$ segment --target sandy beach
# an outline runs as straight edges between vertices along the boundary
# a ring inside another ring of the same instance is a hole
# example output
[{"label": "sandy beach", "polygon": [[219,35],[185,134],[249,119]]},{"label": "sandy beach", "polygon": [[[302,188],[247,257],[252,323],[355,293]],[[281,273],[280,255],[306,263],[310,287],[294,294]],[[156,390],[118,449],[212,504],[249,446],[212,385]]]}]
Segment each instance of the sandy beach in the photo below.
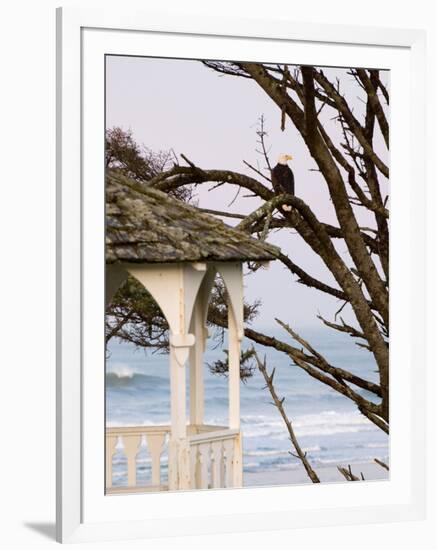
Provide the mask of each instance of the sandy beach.
[{"label": "sandy beach", "polygon": [[[286,470],[284,469],[276,471],[266,471],[258,473],[244,473],[244,486],[261,486],[284,485],[294,485],[311,483],[303,467]],[[372,462],[362,463],[351,464],[351,468],[354,475],[361,476],[362,473],[366,481],[384,480],[389,479],[389,472],[377,464]],[[338,472],[337,465],[327,466],[326,465],[315,468],[315,470],[322,482],[346,482],[345,478]],[[349,464],[338,464],[347,468]]]}]

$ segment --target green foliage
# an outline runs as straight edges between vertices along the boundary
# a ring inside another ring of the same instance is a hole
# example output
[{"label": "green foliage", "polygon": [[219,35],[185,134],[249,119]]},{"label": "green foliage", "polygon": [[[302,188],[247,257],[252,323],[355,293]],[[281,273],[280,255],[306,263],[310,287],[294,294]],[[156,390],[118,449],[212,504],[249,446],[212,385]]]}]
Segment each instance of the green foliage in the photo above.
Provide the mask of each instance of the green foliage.
[{"label": "green foliage", "polygon": [[[254,371],[256,366],[255,359],[256,352],[252,346],[251,348],[241,351],[240,360],[240,379],[244,382],[246,382],[248,378],[252,377]],[[224,360],[218,360],[211,364],[207,363],[211,373],[227,377],[229,373],[229,353],[228,349],[224,349],[225,356],[226,356]]]},{"label": "green foliage", "polygon": [[[133,138],[131,130],[126,131],[119,127],[114,127],[105,131],[105,163],[106,169],[117,170],[127,177],[141,183],[146,183],[152,178],[169,169],[177,160],[172,150],[155,152],[144,146],[140,147],[138,143]],[[169,193],[177,198],[189,202],[192,197],[191,187],[187,186],[173,190]]]}]

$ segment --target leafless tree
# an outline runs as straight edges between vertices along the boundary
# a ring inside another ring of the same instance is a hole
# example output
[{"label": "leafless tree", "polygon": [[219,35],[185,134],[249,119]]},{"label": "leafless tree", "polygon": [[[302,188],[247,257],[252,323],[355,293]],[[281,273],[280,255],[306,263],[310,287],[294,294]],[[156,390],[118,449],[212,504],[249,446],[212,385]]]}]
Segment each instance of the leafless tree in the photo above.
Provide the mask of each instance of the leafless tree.
[{"label": "leafless tree", "polygon": [[[248,190],[261,201],[261,206],[249,215],[231,215],[240,219],[239,228],[265,239],[271,230],[294,230],[324,263],[334,278],[335,285],[323,281],[300,267],[298,258],[281,253],[278,258],[300,283],[336,298],[349,305],[357,322],[347,324],[342,318],[330,320],[319,317],[327,328],[348,334],[373,355],[378,374],[377,383],[360,376],[349,370],[333,365],[284,321],[278,321],[296,345],[248,328],[245,335],[253,341],[287,354],[293,363],[314,378],[327,385],[354,402],[361,413],[386,433],[389,429],[389,293],[389,264],[388,185],[389,169],[385,160],[386,151],[379,152],[375,144],[377,138],[388,151],[389,141],[389,126],[387,118],[388,91],[378,70],[350,69],[349,75],[355,82],[364,102],[365,112],[361,118],[356,116],[349,100],[343,93],[340,82],[329,78],[323,69],[310,66],[293,67],[273,64],[204,62],[208,67],[225,74],[253,80],[280,109],[282,129],[288,121],[298,130],[327,187],[338,224],[331,225],[318,218],[311,207],[297,196],[287,195],[276,196],[271,188],[269,174],[252,166],[254,176],[227,170],[225,166],[213,169],[198,166],[185,157],[187,166],[177,164],[150,179],[147,184],[168,192],[188,186],[212,182],[218,185],[231,185]],[[342,136],[340,141],[331,135],[327,117],[333,119]],[[359,210],[364,210],[372,221],[364,227],[359,223]],[[264,146],[265,130],[259,132],[262,151],[269,167],[268,151]],[[341,242],[345,245],[348,255],[341,255],[335,243]],[[285,204],[292,206],[290,213],[277,208]],[[219,325],[223,320],[210,318]]]}]

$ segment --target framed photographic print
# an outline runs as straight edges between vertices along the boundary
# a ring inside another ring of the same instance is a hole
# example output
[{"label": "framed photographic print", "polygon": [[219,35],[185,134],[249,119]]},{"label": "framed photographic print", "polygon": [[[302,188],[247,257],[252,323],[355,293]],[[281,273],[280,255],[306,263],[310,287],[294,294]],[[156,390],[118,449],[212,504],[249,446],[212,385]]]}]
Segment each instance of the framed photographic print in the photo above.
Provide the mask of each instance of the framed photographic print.
[{"label": "framed photographic print", "polygon": [[417,31],[302,25],[288,20],[274,21],[196,18],[106,10],[101,12],[58,9],[58,220],[57,515],[58,541],[65,542],[289,528],[296,527],[420,518],[424,512],[424,314],[425,310],[424,279],[424,33]]}]

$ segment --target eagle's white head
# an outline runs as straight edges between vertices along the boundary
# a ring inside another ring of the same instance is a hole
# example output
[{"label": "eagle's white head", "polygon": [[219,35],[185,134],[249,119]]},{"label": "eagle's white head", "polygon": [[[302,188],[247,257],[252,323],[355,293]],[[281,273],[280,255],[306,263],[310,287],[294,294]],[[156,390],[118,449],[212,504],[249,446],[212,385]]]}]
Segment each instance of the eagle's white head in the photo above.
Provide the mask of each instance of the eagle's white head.
[{"label": "eagle's white head", "polygon": [[293,159],[292,155],[288,154],[281,154],[278,159],[278,163],[284,165],[286,165],[288,161]]}]

